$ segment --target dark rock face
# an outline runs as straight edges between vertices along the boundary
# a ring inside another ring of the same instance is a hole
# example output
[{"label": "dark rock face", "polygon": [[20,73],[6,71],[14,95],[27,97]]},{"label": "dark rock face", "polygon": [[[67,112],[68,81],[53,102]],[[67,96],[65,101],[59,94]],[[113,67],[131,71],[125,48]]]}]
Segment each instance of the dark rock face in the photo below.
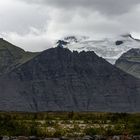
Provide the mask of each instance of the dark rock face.
[{"label": "dark rock face", "polygon": [[118,112],[135,112],[140,111],[140,81],[132,76],[129,75],[115,67],[110,64],[103,59],[99,57],[93,52],[71,52],[70,50],[58,47],[56,48],[49,49],[41,53],[32,59],[9,72],[4,75],[0,78],[0,110],[13,111],[27,111],[31,112],[42,111],[95,111]]},{"label": "dark rock face", "polygon": [[67,42],[62,40],[58,40],[57,42],[57,46],[63,48],[63,45],[67,45],[69,43]]},{"label": "dark rock face", "polygon": [[115,65],[119,68],[128,73],[138,78],[140,78],[140,49],[132,49],[122,55],[122,56],[117,60]]},{"label": "dark rock face", "polygon": [[116,41],[115,43],[117,46],[123,44],[123,41],[118,41],[120,40]]}]

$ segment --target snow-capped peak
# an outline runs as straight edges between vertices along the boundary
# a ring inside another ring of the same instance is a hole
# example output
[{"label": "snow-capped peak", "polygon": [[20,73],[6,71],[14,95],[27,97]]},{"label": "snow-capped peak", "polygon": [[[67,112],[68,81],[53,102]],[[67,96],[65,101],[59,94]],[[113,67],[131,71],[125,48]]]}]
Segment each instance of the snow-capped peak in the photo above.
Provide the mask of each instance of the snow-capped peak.
[{"label": "snow-capped peak", "polygon": [[126,35],[121,35],[116,37],[101,39],[103,40],[94,40],[89,38],[91,37],[79,36],[69,36],[64,38],[63,41],[68,42],[65,44],[63,44],[63,47],[69,48],[71,51],[75,50],[79,51],[79,52],[84,50],[85,51],[93,51],[99,56],[104,58],[111,63],[114,64],[117,59],[125,52],[133,48],[140,48],[140,40],[133,38],[131,34],[124,34]]}]

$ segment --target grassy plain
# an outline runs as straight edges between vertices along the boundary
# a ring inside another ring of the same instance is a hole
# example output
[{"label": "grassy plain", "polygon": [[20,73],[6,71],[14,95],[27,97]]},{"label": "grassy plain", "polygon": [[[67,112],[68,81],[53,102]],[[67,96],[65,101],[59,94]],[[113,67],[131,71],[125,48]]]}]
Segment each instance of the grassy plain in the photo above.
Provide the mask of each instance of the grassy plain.
[{"label": "grassy plain", "polygon": [[0,112],[0,135],[15,136],[21,136],[19,135],[29,136],[33,135],[43,137],[59,137],[64,136],[75,137],[87,135],[102,135],[106,136],[121,135],[125,133],[135,135],[140,134],[140,113],[131,114],[123,113],[107,113],[85,112],[43,112],[37,113],[7,112]]}]

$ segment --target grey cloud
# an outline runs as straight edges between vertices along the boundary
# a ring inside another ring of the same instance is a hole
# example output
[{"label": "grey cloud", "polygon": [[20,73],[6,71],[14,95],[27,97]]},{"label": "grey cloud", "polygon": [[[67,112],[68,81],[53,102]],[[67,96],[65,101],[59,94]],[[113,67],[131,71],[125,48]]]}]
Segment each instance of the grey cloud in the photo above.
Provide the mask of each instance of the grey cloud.
[{"label": "grey cloud", "polygon": [[[49,47],[52,47],[53,40],[57,40],[64,36],[71,35],[85,35],[90,36],[94,38],[107,37],[111,35],[115,35],[122,34],[126,32],[135,32],[140,35],[140,28],[139,30],[140,20],[139,18],[140,10],[139,0],[3,0],[3,1],[0,1],[0,15],[1,19],[0,26],[0,34],[14,44],[23,48],[26,50],[38,51],[43,50]],[[6,4],[2,5],[4,1],[6,1]]]},{"label": "grey cloud", "polygon": [[140,2],[139,0],[29,0],[21,0],[23,1],[27,1],[25,2],[40,4],[48,6],[70,10],[74,10],[80,8],[84,8],[88,10],[90,9],[91,10],[101,12],[102,14],[111,15],[119,15],[125,13],[129,11],[135,7],[135,5],[139,4]]},{"label": "grey cloud", "polygon": [[[11,1],[7,0],[6,4],[3,5],[2,6],[0,2],[0,32],[9,32],[7,31],[13,32],[17,32],[22,34],[26,34],[30,29],[32,27],[43,29],[46,25],[49,19],[49,16],[46,11],[44,13],[41,8],[37,6],[33,6],[22,3],[20,3],[15,0],[15,1],[13,0],[13,4],[12,1],[12,0]],[[8,2],[9,1],[9,4],[7,4]]]}]

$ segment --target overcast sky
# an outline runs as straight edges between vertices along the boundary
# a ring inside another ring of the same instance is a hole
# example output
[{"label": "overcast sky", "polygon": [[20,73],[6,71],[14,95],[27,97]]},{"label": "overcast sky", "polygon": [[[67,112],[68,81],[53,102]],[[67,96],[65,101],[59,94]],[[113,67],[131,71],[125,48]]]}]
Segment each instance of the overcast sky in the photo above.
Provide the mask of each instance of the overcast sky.
[{"label": "overcast sky", "polygon": [[93,38],[102,38],[127,33],[133,33],[136,37],[140,37],[140,0],[0,0],[0,36],[4,38],[18,46],[23,48],[29,51],[40,51],[52,46],[53,41],[68,35],[84,35],[89,36]]}]

